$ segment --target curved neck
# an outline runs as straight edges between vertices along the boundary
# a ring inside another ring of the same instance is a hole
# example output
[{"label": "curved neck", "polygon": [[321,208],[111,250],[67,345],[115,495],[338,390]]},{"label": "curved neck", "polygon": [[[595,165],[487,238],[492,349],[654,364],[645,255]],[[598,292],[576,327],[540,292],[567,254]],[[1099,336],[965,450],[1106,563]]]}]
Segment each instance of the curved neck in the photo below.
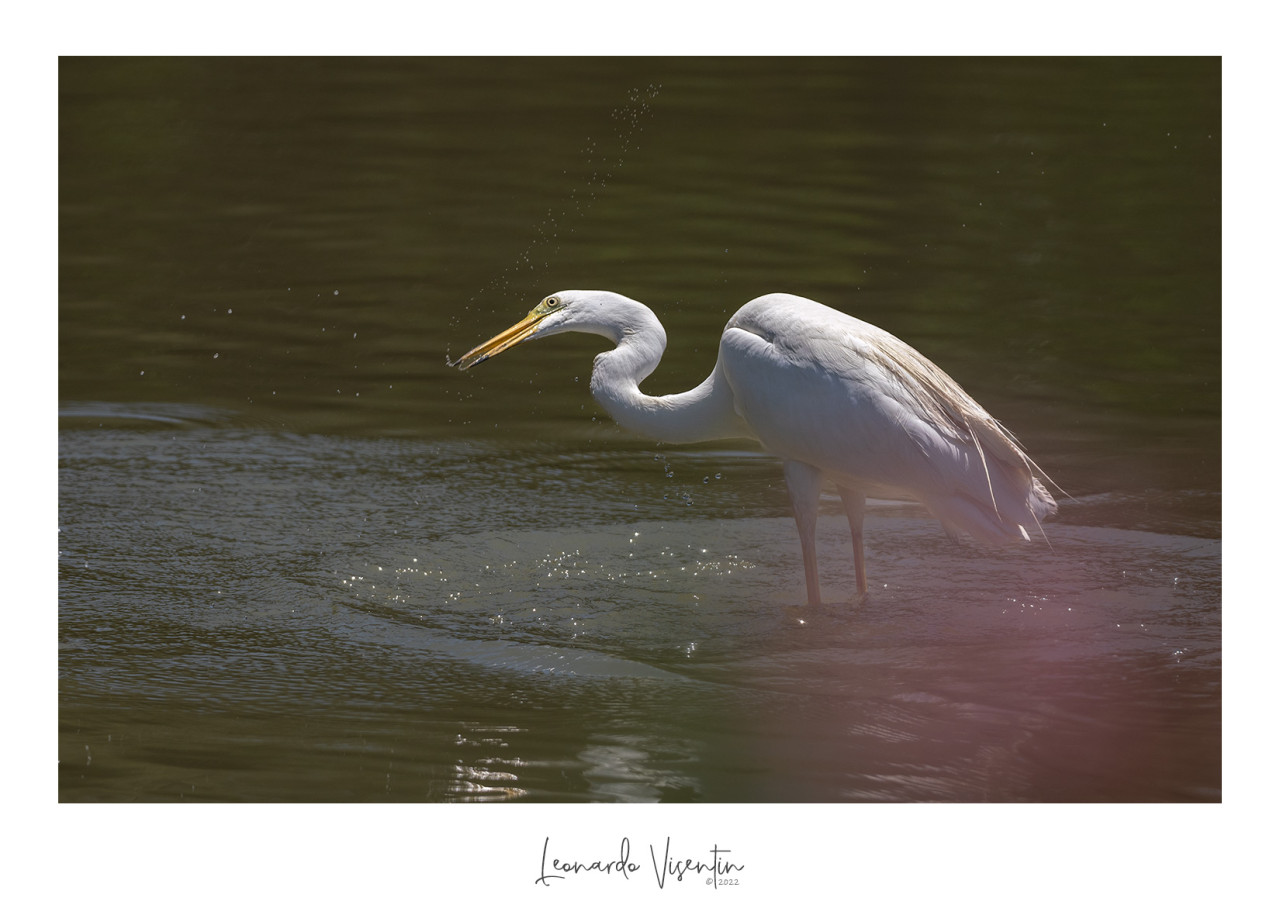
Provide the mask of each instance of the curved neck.
[{"label": "curved neck", "polygon": [[729,438],[754,438],[734,408],[733,395],[718,360],[710,375],[698,386],[686,392],[664,396],[650,396],[641,392],[639,385],[658,365],[665,347],[665,333],[654,317],[654,329],[643,334],[625,330],[619,335],[617,348],[596,356],[590,387],[595,400],[624,428],[661,442],[684,443]]}]

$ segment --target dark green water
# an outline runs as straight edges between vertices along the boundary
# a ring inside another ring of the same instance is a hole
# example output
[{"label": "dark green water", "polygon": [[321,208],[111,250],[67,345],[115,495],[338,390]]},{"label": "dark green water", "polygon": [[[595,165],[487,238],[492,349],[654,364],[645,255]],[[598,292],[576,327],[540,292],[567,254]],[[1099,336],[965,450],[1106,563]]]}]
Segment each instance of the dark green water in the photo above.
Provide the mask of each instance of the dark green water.
[{"label": "dark green water", "polygon": [[[64,801],[105,800],[1220,800],[1221,762],[1221,78],[1217,59],[965,60],[165,60],[63,59],[60,76],[59,792]],[[777,463],[737,443],[665,448],[623,434],[594,407],[585,385],[602,340],[572,335],[524,346],[463,375],[444,364],[561,288],[620,290],[656,309],[672,344],[648,392],[685,390],[706,376],[724,320],[746,300],[772,290],[807,295],[893,331],[934,359],[1009,427],[1071,497],[1045,529],[1053,544],[1004,553],[950,544],[935,524],[895,505],[873,508],[867,531],[871,597],[855,607],[843,524],[825,519],[819,541],[829,605],[805,610],[798,548]]]}]

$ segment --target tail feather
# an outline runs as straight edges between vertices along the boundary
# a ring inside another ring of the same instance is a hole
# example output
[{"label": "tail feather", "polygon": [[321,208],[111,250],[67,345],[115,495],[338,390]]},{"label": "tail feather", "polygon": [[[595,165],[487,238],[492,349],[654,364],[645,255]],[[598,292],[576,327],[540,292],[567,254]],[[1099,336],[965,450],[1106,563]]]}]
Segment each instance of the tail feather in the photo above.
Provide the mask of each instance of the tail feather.
[{"label": "tail feather", "polygon": [[[937,366],[908,345],[884,333],[867,348],[879,367],[891,373],[899,384],[898,397],[914,407],[920,418],[928,422],[936,435],[950,442],[958,455],[968,459],[967,474],[954,478],[943,476],[949,483],[936,492],[918,497],[942,523],[950,536],[962,530],[987,543],[996,544],[1029,540],[1032,531],[1044,536],[1040,521],[1057,511],[1057,504],[1042,481],[1057,486],[1026,453],[1013,435]],[[921,448],[930,453],[930,436],[920,435]]]},{"label": "tail feather", "polygon": [[996,476],[991,479],[992,494],[995,498],[994,505],[990,496],[956,492],[921,497],[923,503],[952,537],[963,530],[985,544],[997,545],[1030,540],[1031,533],[1043,534],[1040,524],[1041,520],[1057,511],[1057,503],[1039,480],[1032,477],[1028,486],[1018,497],[1008,488],[1012,485]]}]

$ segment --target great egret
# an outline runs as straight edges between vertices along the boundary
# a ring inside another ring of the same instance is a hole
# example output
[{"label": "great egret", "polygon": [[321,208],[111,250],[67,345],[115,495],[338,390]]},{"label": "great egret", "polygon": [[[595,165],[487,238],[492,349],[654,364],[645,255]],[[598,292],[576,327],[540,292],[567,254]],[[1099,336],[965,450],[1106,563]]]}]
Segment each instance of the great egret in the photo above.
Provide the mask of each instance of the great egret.
[{"label": "great egret", "polygon": [[596,401],[627,429],[661,442],[684,443],[727,438],[750,438],[781,459],[801,543],[808,603],[821,602],[814,538],[823,478],[835,482],[851,527],[858,593],[867,591],[862,535],[865,497],[909,498],[924,504],[953,538],[962,530],[988,545],[1030,540],[1028,529],[1040,530],[1040,520],[1056,511],[1056,503],[1036,475],[1049,480],[1004,427],[922,354],[883,330],[814,301],[789,294],[773,293],[749,301],[730,318],[721,337],[717,363],[705,381],[685,393],[654,397],[641,392],[639,385],[658,365],[666,345],[665,330],[651,309],[632,299],[609,291],[565,290],[546,297],[522,321],[449,363],[465,370],[523,341],[571,331],[594,333],[610,339],[616,347],[595,357],[590,387]]}]

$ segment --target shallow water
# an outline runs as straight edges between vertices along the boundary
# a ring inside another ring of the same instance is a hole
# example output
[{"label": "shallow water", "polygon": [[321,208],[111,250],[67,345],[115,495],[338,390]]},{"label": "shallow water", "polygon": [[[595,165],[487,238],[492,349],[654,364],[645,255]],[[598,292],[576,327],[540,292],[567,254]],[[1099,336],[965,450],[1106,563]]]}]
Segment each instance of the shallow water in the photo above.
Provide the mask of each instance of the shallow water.
[{"label": "shallow water", "polygon": [[[63,61],[60,86],[59,789],[61,800],[986,801],[1215,801],[1221,799],[1220,98],[1217,61],[548,60],[532,72],[523,61]],[[443,363],[517,319],[553,289],[612,287],[652,305],[666,324],[672,347],[647,391],[683,390],[704,378],[724,319],[749,297],[779,289],[814,297],[888,328],[929,354],[1007,425],[1070,496],[1035,545],[1000,552],[951,541],[913,506],[879,502],[867,516],[868,597],[855,600],[847,530],[831,498],[818,536],[825,605],[806,608],[798,547],[777,462],[740,443],[661,447],[621,434],[593,405],[585,386],[599,341],[567,336],[518,348],[464,375]]]},{"label": "shallow water", "polygon": [[[691,451],[630,471],[615,453],[511,452],[481,442],[439,445],[161,422],[154,410],[115,426],[63,430],[61,794],[70,799],[956,800],[1217,799],[1220,680],[1219,541],[1081,525],[1051,525],[1045,544],[1004,553],[949,542],[935,523],[904,506],[877,504],[867,522],[872,593],[857,603],[843,520],[823,517],[820,550],[829,603],[805,608],[793,522],[784,516],[741,514],[742,497],[774,462]],[[694,506],[670,504],[661,467],[714,471]],[[647,509],[624,508],[617,496],[649,497]]]}]

